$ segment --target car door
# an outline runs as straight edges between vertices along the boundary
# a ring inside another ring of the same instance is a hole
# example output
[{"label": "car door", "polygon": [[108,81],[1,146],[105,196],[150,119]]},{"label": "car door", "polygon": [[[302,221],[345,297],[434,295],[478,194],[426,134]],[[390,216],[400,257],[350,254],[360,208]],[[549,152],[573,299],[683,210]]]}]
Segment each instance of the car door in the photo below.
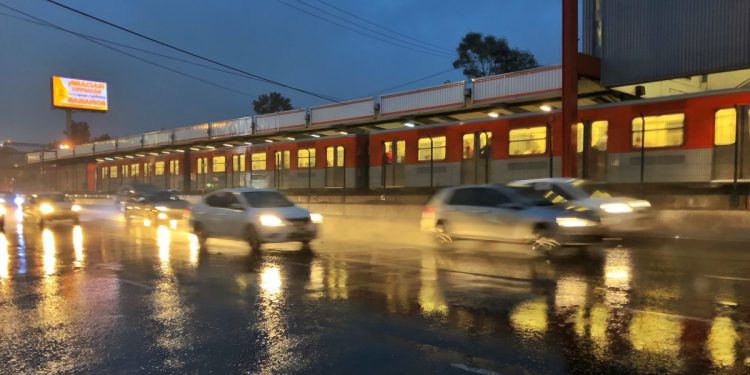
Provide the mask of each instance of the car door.
[{"label": "car door", "polygon": [[221,209],[224,205],[224,197],[223,192],[218,192],[209,195],[204,198],[203,204],[196,205],[193,210],[194,219],[202,225],[208,236],[220,236],[220,225],[219,218],[222,213]]},{"label": "car door", "polygon": [[482,207],[486,207],[487,211],[482,217],[482,222],[478,225],[482,232],[483,238],[496,241],[517,241],[521,236],[521,229],[524,225],[523,220],[519,214],[521,205],[515,202],[507,195],[497,188],[480,188],[476,193],[477,200]]},{"label": "car door", "polygon": [[444,211],[443,216],[450,234],[457,238],[479,238],[483,237],[483,231],[480,227],[483,223],[482,215],[488,213],[488,208],[480,206],[476,194],[479,188],[471,187],[455,189],[453,193],[448,199]]},{"label": "car door", "polygon": [[244,236],[244,231],[246,223],[246,206],[237,193],[231,193],[225,197],[226,201],[226,205],[223,209],[223,211],[219,217],[221,221],[220,225],[223,232],[223,236],[242,239]]}]

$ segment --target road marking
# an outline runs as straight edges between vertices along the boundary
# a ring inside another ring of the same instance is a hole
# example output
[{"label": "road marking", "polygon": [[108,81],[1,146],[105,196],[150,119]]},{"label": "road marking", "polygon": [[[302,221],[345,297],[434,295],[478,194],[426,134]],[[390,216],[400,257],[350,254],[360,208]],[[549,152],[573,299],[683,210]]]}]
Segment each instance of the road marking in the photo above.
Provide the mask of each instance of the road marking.
[{"label": "road marking", "polygon": [[130,280],[124,279],[118,279],[120,282],[131,285],[139,287],[150,290],[151,288],[152,290],[151,286]]},{"label": "road marking", "polygon": [[750,282],[750,278],[734,277],[727,276],[711,275],[703,275],[708,278],[709,278],[725,280],[740,281]]},{"label": "road marking", "polygon": [[470,367],[466,365],[458,363],[454,363],[450,365],[450,366],[458,369],[473,373],[485,375],[500,375],[499,373],[489,370],[478,368]]}]

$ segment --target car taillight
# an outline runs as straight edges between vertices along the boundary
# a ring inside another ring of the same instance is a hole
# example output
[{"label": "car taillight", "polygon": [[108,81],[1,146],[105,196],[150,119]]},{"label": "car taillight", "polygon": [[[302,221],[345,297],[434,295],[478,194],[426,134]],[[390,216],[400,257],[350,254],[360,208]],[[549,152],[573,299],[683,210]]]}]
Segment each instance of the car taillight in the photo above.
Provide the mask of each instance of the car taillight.
[{"label": "car taillight", "polygon": [[429,207],[426,207],[422,208],[422,214],[433,213],[437,212],[436,211],[435,208]]}]

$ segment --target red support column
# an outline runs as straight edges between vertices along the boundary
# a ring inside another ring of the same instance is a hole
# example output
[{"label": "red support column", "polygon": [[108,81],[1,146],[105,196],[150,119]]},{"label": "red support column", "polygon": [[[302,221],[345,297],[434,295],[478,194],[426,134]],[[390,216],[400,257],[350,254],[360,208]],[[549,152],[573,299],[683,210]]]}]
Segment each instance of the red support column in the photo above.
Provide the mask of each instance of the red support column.
[{"label": "red support column", "polygon": [[562,13],[563,17],[562,24],[562,118],[562,177],[574,177],[576,170],[576,139],[572,131],[572,126],[577,123],[578,69],[577,65],[578,45],[578,0],[562,0]]}]

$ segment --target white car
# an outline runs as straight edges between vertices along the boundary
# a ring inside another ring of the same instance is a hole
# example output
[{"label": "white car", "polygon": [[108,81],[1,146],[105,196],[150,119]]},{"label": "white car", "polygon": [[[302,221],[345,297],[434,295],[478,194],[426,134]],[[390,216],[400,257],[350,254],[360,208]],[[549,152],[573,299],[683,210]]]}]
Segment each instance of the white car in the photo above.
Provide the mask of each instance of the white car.
[{"label": "white car", "polygon": [[611,232],[634,232],[647,230],[653,228],[654,220],[654,214],[649,201],[635,198],[612,196],[604,190],[602,185],[575,178],[544,178],[540,179],[521,180],[512,182],[508,186],[519,188],[524,195],[547,199],[556,204],[572,204],[596,211],[602,222]]},{"label": "white car", "polygon": [[298,207],[279,192],[267,189],[240,188],[221,190],[208,194],[191,209],[190,226],[203,245],[208,237],[221,237],[245,240],[255,252],[265,243],[300,242],[306,246],[317,237],[318,226],[322,221],[322,216],[318,214],[311,214],[308,210]]}]

